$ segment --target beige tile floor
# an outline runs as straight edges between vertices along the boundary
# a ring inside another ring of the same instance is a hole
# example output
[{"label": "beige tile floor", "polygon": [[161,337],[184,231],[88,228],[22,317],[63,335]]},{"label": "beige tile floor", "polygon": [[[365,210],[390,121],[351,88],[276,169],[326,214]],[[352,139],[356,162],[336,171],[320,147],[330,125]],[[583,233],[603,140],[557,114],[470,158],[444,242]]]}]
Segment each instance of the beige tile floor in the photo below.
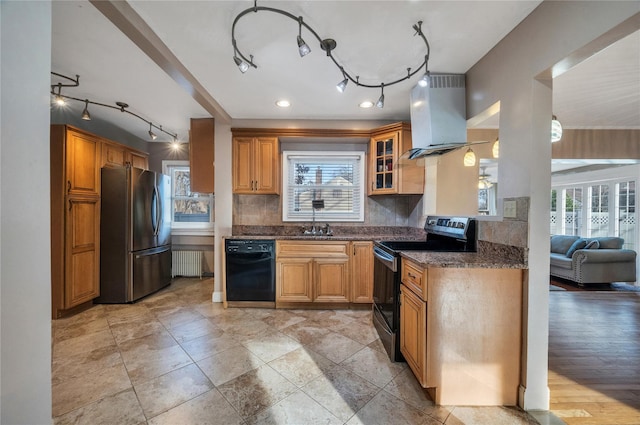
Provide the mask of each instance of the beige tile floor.
[{"label": "beige tile floor", "polygon": [[537,424],[533,417],[516,408],[434,406],[404,363],[393,363],[388,360],[373,328],[369,311],[345,310],[330,311],[322,310],[223,309],[221,304],[210,303],[213,279],[175,279],[171,286],[133,305],[97,305],[80,314],[53,322],[52,390],[54,424],[306,424]]}]

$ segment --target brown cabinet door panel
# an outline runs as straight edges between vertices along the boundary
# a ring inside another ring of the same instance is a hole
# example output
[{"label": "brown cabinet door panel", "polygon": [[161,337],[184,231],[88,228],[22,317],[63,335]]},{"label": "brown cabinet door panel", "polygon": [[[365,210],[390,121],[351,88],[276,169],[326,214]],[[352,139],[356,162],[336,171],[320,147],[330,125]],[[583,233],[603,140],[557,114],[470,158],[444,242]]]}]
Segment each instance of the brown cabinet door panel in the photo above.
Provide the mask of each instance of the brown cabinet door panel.
[{"label": "brown cabinet door panel", "polygon": [[401,351],[413,372],[422,386],[426,387],[427,378],[426,377],[426,312],[427,304],[414,294],[405,286],[401,284],[400,307],[400,345]]},{"label": "brown cabinet door panel", "polygon": [[277,279],[280,284],[278,287],[278,292],[276,297],[276,301],[289,302],[312,302],[312,274],[311,260],[295,258],[283,260],[277,263]]},{"label": "brown cabinet door panel", "polygon": [[373,303],[373,242],[353,242],[353,254],[351,284],[351,302],[356,303]]},{"label": "brown cabinet door panel", "polygon": [[89,195],[98,194],[100,190],[99,176],[100,168],[99,164],[100,152],[100,143],[99,139],[90,137],[73,131],[67,131],[67,150],[67,195]]},{"label": "brown cabinet door panel", "polygon": [[348,272],[348,257],[342,259],[320,258],[314,259],[315,265],[314,269],[315,291],[314,302],[348,302],[349,298],[348,283],[349,283]]},{"label": "brown cabinet door panel", "polygon": [[253,138],[235,138],[233,141],[232,157],[233,177],[233,193],[252,193],[254,187],[253,170],[253,155],[252,151],[253,145]]},{"label": "brown cabinet door panel", "polygon": [[66,233],[65,237],[66,243],[65,254],[66,270],[64,287],[64,308],[68,309],[99,296],[99,232],[100,202],[98,198],[88,199],[69,199],[67,203],[66,224]]}]

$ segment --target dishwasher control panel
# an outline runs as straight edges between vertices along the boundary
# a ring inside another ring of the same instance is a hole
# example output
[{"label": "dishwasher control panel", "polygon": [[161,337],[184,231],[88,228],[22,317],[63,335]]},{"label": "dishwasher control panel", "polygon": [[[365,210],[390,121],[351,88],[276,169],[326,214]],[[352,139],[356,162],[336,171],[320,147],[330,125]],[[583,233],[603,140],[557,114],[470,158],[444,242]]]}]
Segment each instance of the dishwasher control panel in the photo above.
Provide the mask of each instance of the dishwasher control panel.
[{"label": "dishwasher control panel", "polygon": [[249,240],[231,239],[227,239],[225,244],[227,253],[249,253],[253,252],[262,253],[270,253],[274,251],[274,246],[275,242],[272,240]]}]

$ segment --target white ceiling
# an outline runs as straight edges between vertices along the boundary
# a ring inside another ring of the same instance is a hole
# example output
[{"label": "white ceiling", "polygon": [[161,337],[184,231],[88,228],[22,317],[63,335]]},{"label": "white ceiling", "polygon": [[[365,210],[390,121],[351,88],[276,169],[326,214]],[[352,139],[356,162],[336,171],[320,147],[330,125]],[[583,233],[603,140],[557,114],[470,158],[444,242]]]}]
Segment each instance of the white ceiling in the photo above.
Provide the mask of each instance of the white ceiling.
[{"label": "white ceiling", "polygon": [[[130,105],[130,110],[187,139],[190,118],[213,116],[219,119],[409,120],[409,92],[418,77],[385,89],[385,108],[360,109],[357,104],[366,99],[374,101],[381,95],[379,90],[349,86],[341,95],[334,86],[342,79],[339,71],[320,48],[314,37],[303,28],[302,35],[313,50],[307,57],[299,58],[295,41],[299,25],[285,16],[264,11],[249,14],[237,23],[236,36],[239,49],[246,55],[252,54],[259,67],[241,75],[232,59],[231,28],[235,15],[254,5],[252,1],[129,1],[130,11],[124,13],[137,29],[148,26],[176,57],[159,59],[164,68],[173,70],[171,76],[150,58],[91,3],[80,1],[53,1],[52,71],[72,76],[80,74],[80,87],[63,89],[63,94],[108,104],[123,101]],[[376,84],[405,76],[407,67],[415,68],[422,63],[426,50],[420,38],[414,36],[412,25],[421,20],[431,47],[429,67],[432,72],[464,73],[531,12],[541,1],[399,1],[260,1],[257,5],[279,8],[301,17],[323,38],[333,38],[339,43],[333,54],[349,73],[360,76],[360,82]],[[567,128],[617,127],[640,128],[640,38],[637,33],[621,41],[622,47],[613,46],[581,64],[570,72],[554,80],[554,111]],[[148,138],[145,123],[119,111],[89,106],[92,117],[110,122],[142,138]],[[293,105],[287,109],[276,108],[275,100],[287,98]],[[72,113],[79,114],[85,104],[71,103]],[[137,43],[144,48],[145,39],[137,36]],[[136,17],[145,22],[135,24]]]}]

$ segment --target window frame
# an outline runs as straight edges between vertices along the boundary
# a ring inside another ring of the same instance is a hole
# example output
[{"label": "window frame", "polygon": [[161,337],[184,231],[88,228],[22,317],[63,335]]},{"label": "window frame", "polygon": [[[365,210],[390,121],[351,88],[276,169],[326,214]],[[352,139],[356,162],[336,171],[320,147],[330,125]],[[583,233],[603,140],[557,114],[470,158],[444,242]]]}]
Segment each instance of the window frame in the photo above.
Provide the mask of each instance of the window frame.
[{"label": "window frame", "polygon": [[[171,211],[172,223],[171,221],[172,234],[181,234],[185,235],[192,234],[205,234],[209,235],[213,234],[215,222],[215,198],[214,194],[200,194],[205,195],[200,199],[204,200],[208,199],[210,207],[210,218],[209,222],[177,222],[173,220],[175,213],[173,210],[175,197],[174,192],[174,185],[172,179],[171,186]],[[190,162],[187,160],[162,160],[162,166],[163,174],[168,175],[171,180],[172,178],[172,168],[186,168],[190,170]],[[197,193],[201,192],[193,192]]]},{"label": "window frame", "polygon": [[316,211],[315,216],[315,221],[330,222],[364,222],[364,218],[366,183],[366,159],[365,152],[355,151],[302,151],[288,150],[282,152],[282,222],[310,222],[313,218],[312,212],[303,217],[297,216],[293,216],[289,210],[289,206],[294,204],[290,200],[290,190],[291,182],[289,181],[290,161],[290,157],[309,157],[311,162],[319,162],[343,158],[354,162],[354,180],[359,181],[360,184],[352,186],[355,192],[354,197],[354,201],[359,207],[357,211],[343,215],[328,216],[320,211]]}]

